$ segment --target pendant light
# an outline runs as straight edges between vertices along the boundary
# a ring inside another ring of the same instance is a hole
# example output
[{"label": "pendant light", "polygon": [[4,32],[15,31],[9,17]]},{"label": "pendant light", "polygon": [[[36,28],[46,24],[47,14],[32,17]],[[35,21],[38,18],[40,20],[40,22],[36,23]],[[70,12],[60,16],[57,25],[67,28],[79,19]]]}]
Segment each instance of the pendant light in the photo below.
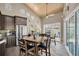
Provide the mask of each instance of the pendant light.
[{"label": "pendant light", "polygon": [[48,2],[47,4],[46,2],[46,18],[48,18],[47,11]]}]

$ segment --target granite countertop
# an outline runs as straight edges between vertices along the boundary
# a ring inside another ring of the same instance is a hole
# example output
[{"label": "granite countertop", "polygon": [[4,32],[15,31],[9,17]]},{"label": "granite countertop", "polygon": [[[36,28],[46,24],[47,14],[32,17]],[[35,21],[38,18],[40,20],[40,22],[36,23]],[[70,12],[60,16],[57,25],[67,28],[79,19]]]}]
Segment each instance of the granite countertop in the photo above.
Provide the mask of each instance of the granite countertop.
[{"label": "granite countertop", "polygon": [[6,40],[4,39],[0,41],[0,44],[5,43],[6,43]]}]

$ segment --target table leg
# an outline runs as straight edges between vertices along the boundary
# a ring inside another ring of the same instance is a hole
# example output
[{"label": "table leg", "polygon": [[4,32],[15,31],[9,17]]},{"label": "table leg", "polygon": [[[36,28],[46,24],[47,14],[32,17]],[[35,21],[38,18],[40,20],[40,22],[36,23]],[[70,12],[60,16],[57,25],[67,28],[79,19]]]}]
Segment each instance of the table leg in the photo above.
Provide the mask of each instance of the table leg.
[{"label": "table leg", "polygon": [[50,46],[49,49],[49,56],[51,56],[50,51]]},{"label": "table leg", "polygon": [[37,43],[35,43],[35,49],[36,53],[35,53],[37,57],[38,55],[38,50]]},{"label": "table leg", "polygon": [[47,47],[46,49],[46,57],[47,55]]},{"label": "table leg", "polygon": [[27,55],[27,51],[28,53],[27,48],[27,44],[28,42],[26,40],[25,45],[26,50],[25,55]]}]

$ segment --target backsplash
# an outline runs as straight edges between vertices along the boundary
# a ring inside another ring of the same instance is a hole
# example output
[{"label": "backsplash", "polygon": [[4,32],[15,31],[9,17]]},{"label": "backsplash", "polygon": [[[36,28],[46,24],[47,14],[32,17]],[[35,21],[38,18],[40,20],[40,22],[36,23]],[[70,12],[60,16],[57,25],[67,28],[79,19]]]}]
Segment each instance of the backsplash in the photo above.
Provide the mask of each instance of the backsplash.
[{"label": "backsplash", "polygon": [[0,30],[0,35],[1,37],[5,37],[9,35],[12,35],[14,31],[10,30]]}]

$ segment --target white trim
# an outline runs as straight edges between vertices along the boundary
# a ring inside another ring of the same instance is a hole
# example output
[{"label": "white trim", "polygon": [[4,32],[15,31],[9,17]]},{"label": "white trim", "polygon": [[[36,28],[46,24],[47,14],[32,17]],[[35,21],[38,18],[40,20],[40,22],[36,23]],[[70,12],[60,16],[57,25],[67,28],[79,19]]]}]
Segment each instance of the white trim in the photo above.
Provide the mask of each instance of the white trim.
[{"label": "white trim", "polygon": [[68,47],[66,45],[65,48],[69,56],[72,56],[71,52],[70,52]]},{"label": "white trim", "polygon": [[63,30],[65,31],[63,31],[64,37],[64,44],[66,47],[66,22],[64,22],[64,26]]},{"label": "white trim", "polygon": [[75,12],[79,9],[79,4],[71,13],[64,18],[65,21],[69,19],[71,17],[72,17]]}]

